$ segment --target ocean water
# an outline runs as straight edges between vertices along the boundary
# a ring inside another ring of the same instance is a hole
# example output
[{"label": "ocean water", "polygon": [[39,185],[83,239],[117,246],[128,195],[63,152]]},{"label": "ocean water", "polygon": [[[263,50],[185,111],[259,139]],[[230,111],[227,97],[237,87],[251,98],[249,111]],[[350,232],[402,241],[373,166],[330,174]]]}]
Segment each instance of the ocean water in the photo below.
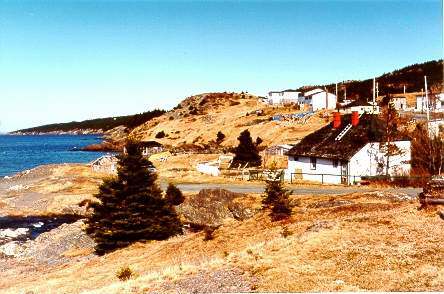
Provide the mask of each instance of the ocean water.
[{"label": "ocean water", "polygon": [[96,135],[46,135],[28,136],[0,135],[0,177],[9,176],[21,171],[45,164],[64,163],[87,163],[105,154],[106,153],[99,152],[72,151],[76,149],[92,144],[101,142],[101,138]]}]

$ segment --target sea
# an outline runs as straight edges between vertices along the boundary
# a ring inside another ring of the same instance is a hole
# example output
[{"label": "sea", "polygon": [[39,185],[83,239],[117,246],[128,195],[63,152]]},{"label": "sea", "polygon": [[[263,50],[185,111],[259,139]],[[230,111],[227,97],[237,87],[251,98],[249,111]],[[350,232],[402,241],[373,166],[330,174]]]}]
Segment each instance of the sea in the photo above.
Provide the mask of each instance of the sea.
[{"label": "sea", "polygon": [[10,176],[18,172],[33,168],[40,165],[63,163],[88,163],[105,154],[105,152],[98,152],[76,151],[85,146],[102,142],[102,137],[95,135],[0,135],[0,177]]}]

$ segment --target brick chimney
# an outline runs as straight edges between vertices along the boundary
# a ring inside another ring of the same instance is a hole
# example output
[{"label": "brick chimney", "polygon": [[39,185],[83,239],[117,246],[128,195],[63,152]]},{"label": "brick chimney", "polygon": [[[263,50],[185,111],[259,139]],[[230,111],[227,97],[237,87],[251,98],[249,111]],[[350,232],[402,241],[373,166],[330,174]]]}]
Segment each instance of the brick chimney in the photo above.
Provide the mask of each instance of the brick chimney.
[{"label": "brick chimney", "polygon": [[358,111],[353,111],[351,117],[351,123],[353,127],[354,127],[358,126],[359,122],[359,115]]},{"label": "brick chimney", "polygon": [[340,112],[334,112],[333,115],[333,128],[336,129],[340,128],[341,126],[341,116]]}]

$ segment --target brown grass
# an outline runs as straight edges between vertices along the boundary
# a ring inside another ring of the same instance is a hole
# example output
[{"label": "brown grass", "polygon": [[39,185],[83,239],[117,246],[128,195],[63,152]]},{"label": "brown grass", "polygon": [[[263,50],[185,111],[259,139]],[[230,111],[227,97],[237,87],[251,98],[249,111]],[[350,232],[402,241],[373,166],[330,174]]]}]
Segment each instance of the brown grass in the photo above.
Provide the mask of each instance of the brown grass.
[{"label": "brown grass", "polygon": [[[279,144],[295,143],[303,137],[325,125],[326,121],[318,115],[312,117],[307,124],[299,124],[284,122],[277,122],[269,121],[268,118],[276,114],[291,113],[301,112],[292,109],[291,107],[272,107],[259,102],[257,98],[253,96],[243,99],[239,99],[240,95],[235,94],[233,99],[240,103],[232,104],[229,99],[220,100],[217,94],[213,94],[213,97],[207,98],[210,102],[202,114],[194,115],[186,117],[176,115],[184,110],[177,110],[167,113],[160,117],[154,119],[141,126],[137,127],[131,134],[134,138],[145,140],[157,140],[164,144],[175,146],[183,144],[207,144],[208,142],[216,139],[216,134],[220,130],[227,136],[221,145],[226,146],[234,146],[238,143],[237,138],[242,130],[249,129],[254,140],[257,136],[262,137],[264,146]],[[159,140],[154,137],[159,131],[164,131],[168,136]],[[255,110],[263,110],[264,116],[256,116]],[[197,101],[200,96],[191,98],[189,103],[195,100]],[[170,118],[172,115],[176,117],[172,121]],[[210,107],[212,102],[215,107]]]},{"label": "brown grass", "polygon": [[[165,241],[155,241],[145,244],[140,243],[104,256],[76,262],[60,267],[49,267],[40,274],[24,273],[12,278],[7,274],[0,280],[0,288],[13,292],[32,290],[39,293],[57,289],[58,292],[139,293],[161,289],[162,282],[186,279],[205,269],[212,270],[228,267],[238,268],[253,275],[257,279],[253,288],[261,292],[290,291],[435,291],[444,289],[444,234],[443,221],[433,213],[426,211],[418,211],[416,203],[389,201],[355,194],[336,198],[352,201],[353,205],[319,209],[306,207],[320,200],[327,200],[332,197],[299,197],[304,205],[295,209],[292,218],[285,223],[271,222],[267,213],[260,213],[251,219],[241,222],[231,220],[218,229],[213,240],[204,241],[202,232],[175,237]],[[139,276],[126,282],[116,281],[115,272],[123,266],[130,266]],[[283,237],[282,231],[284,227],[292,233]]]}]

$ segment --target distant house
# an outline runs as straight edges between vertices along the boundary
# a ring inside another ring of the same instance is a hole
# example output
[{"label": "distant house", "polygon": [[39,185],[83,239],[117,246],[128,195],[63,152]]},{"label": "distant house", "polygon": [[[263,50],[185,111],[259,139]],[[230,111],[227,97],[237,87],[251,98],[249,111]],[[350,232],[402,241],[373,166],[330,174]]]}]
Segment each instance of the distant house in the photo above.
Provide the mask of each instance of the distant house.
[{"label": "distant house", "polygon": [[[429,111],[436,112],[444,112],[444,93],[439,93],[441,94],[432,94],[428,95],[429,100],[428,103],[429,107]],[[418,112],[426,112],[427,110],[427,101],[425,95],[419,95],[417,96],[416,97],[416,104],[415,111]]]},{"label": "distant house", "polygon": [[303,101],[300,101],[300,104],[304,104],[308,110],[315,111],[325,109],[335,109],[336,107],[337,99],[336,95],[327,92],[319,88],[317,88],[310,91],[304,93]]},{"label": "distant house", "polygon": [[427,110],[427,104],[426,97],[422,95],[418,95],[417,97],[416,95],[416,104],[415,111],[418,112],[426,112]]},{"label": "distant house", "polygon": [[407,108],[407,98],[402,96],[398,96],[400,97],[393,97],[392,96],[391,101],[393,104],[395,109],[397,110],[401,110],[405,111]]},{"label": "distant house", "polygon": [[[288,167],[285,174],[285,179],[300,179],[335,184],[350,184],[361,181],[361,177],[368,176],[385,175],[387,158],[385,150],[387,145],[383,143],[383,123],[374,115],[366,114],[359,116],[356,112],[352,115],[346,115],[342,118],[337,113],[334,122],[305,137],[287,153],[288,157]],[[400,154],[389,156],[389,175],[404,175],[410,173],[410,162],[411,156],[410,141],[400,139],[392,142],[397,148]]]},{"label": "distant house", "polygon": [[117,173],[117,166],[118,160],[115,156],[109,155],[105,155],[91,162],[90,164],[93,172],[97,172],[104,173],[113,174]]},{"label": "distant house", "polygon": [[302,95],[302,93],[298,91],[294,90],[286,90],[282,91],[270,91],[267,98],[269,104],[272,105],[297,104],[298,104],[299,99]]},{"label": "distant house", "polygon": [[365,101],[357,100],[350,103],[349,103],[341,108],[341,113],[347,114],[351,114],[353,112],[357,112],[361,115],[365,113],[368,114],[379,114],[380,110],[379,106],[371,102]]},{"label": "distant house", "polygon": [[285,155],[292,147],[293,149],[293,145],[285,144],[281,144],[279,145],[275,145],[270,147],[265,150],[265,154],[268,155]]},{"label": "distant house", "polygon": [[444,119],[433,119],[428,122],[428,126],[429,136],[431,137],[435,137],[441,135],[439,134],[444,134]]},{"label": "distant house", "polygon": [[140,141],[139,144],[139,146],[142,150],[142,155],[149,157],[151,155],[157,153],[163,152],[164,148],[162,144],[156,141]]}]

